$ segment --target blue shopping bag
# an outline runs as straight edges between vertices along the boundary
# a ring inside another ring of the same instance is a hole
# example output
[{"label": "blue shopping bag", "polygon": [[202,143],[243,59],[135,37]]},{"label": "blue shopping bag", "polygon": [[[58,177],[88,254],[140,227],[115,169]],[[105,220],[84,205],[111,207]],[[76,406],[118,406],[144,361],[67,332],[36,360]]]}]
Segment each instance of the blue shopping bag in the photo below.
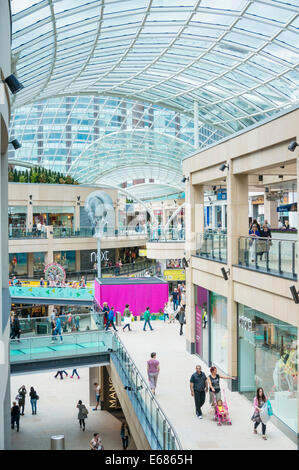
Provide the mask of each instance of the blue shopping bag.
[{"label": "blue shopping bag", "polygon": [[273,415],[273,411],[272,406],[270,400],[268,400],[267,403],[267,407],[268,415],[271,417]]}]

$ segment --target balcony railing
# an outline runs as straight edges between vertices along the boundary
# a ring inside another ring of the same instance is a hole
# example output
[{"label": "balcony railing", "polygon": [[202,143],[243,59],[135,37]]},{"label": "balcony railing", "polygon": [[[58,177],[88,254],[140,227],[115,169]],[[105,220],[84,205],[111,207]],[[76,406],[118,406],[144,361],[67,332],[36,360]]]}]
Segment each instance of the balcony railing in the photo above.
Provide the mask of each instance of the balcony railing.
[{"label": "balcony railing", "polygon": [[[94,236],[95,231],[93,227],[81,227],[76,230],[71,228],[61,227],[53,227],[53,238],[89,238]],[[113,237],[142,236],[146,237],[146,232],[144,231],[138,230],[133,227],[120,227],[116,229],[113,227],[109,227],[104,229],[102,236],[102,238]]]},{"label": "balcony railing", "polygon": [[78,333],[72,333],[62,336],[62,342],[59,334],[54,341],[52,336],[34,336],[26,338],[21,338],[21,340],[10,340],[10,363],[17,363],[45,359],[43,360],[58,359],[63,357],[78,356],[86,356],[97,353],[105,353],[112,349],[113,335],[108,331],[89,331]]},{"label": "balcony railing", "polygon": [[271,274],[290,279],[297,279],[297,261],[298,253],[297,242],[292,240],[275,239],[258,237],[243,236],[239,238],[238,257],[238,264],[252,270]]},{"label": "balcony railing", "polygon": [[8,232],[9,238],[10,239],[25,239],[23,238],[30,239],[43,238],[43,239],[47,238],[47,234],[45,230],[39,233],[35,230],[36,231],[28,231],[24,229],[18,228],[10,228]]},{"label": "balcony railing", "polygon": [[115,334],[114,336],[112,360],[124,385],[142,427],[148,439],[152,449],[159,450],[178,450],[182,449],[179,439],[174,429],[152,393],[146,381],[118,336]]},{"label": "balcony railing", "polygon": [[196,235],[196,256],[203,258],[221,262],[226,263],[227,261],[227,235],[223,233],[211,232],[201,233]]},{"label": "balcony railing", "polygon": [[151,229],[148,234],[150,243],[151,242],[184,242],[185,240],[185,229],[170,228],[165,230],[162,226],[161,228]]},{"label": "balcony railing", "polygon": [[[61,323],[62,335],[71,333],[73,334],[87,331],[100,330],[104,330],[103,314],[90,312],[92,313],[80,314],[73,313],[70,318],[67,313],[59,315]],[[21,333],[21,338],[38,335],[51,335],[52,332],[51,317],[39,317],[19,318]]]}]

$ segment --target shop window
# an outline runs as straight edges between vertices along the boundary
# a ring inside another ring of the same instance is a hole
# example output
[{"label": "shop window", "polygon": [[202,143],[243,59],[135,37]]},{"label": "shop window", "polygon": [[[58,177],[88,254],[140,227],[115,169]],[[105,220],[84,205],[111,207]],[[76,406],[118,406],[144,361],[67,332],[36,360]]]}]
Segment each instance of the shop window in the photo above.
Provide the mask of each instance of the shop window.
[{"label": "shop window", "polygon": [[27,253],[17,253],[15,254],[9,254],[9,275],[12,276],[19,276],[26,275],[28,274],[27,261]]},{"label": "shop window", "polygon": [[239,391],[252,401],[258,387],[263,387],[266,395],[271,401],[274,414],[289,427],[297,433],[297,378],[298,368],[297,345],[297,328],[291,325],[243,305],[238,304],[239,340]]},{"label": "shop window", "polygon": [[223,372],[227,373],[228,367],[228,351],[227,344],[228,340],[227,319],[227,299],[213,292],[210,292],[210,310],[211,326],[210,324],[211,332],[211,359],[212,363],[219,367]]}]

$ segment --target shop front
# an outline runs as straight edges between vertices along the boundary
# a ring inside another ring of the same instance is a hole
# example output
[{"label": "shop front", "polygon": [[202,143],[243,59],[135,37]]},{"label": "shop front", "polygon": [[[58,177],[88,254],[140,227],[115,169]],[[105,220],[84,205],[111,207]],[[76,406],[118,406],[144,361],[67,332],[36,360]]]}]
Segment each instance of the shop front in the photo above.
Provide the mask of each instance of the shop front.
[{"label": "shop front", "polygon": [[199,286],[195,286],[195,334],[196,338],[195,351],[208,365],[216,365],[222,372],[227,373],[228,367],[228,356],[227,340],[228,336],[227,327],[227,299],[211,291],[209,291]]},{"label": "shop front", "polygon": [[74,251],[57,251],[59,252],[54,252],[54,262],[58,263],[58,264],[62,265],[66,272],[75,272],[76,270],[76,252]]},{"label": "shop front", "polygon": [[33,224],[37,224],[39,222],[43,225],[51,225],[56,228],[63,227],[67,229],[73,229],[74,219],[74,214],[75,208],[72,206],[67,207],[61,206],[62,207],[56,206],[33,206]]},{"label": "shop front", "polygon": [[27,208],[27,206],[9,206],[8,209],[8,218],[9,236],[10,238],[21,237],[22,235],[26,230]]},{"label": "shop front", "polygon": [[27,253],[10,253],[9,256],[9,276],[23,276],[28,274],[28,258]]},{"label": "shop front", "polygon": [[245,395],[249,400],[253,400],[258,387],[262,387],[266,395],[271,401],[274,414],[288,429],[297,433],[297,378],[298,370],[297,331],[296,327],[246,306],[238,304],[238,361],[239,391]]}]

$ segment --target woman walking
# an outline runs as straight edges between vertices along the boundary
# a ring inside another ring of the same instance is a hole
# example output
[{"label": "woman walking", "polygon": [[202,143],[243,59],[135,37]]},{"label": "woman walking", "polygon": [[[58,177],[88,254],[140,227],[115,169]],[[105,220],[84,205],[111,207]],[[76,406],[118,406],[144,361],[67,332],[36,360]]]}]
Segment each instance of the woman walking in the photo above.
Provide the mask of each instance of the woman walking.
[{"label": "woman walking", "polygon": [[120,435],[122,439],[123,446],[123,450],[126,450],[128,447],[129,440],[130,434],[129,428],[126,422],[122,422],[121,428]]},{"label": "woman walking", "polygon": [[221,398],[220,379],[235,379],[235,377],[219,375],[217,372],[217,368],[214,366],[210,368],[210,374],[208,377],[209,391],[210,403],[213,408],[214,404],[214,396],[216,399],[216,404]]},{"label": "woman walking", "polygon": [[254,413],[251,419],[255,423],[254,426],[254,434],[257,434],[257,428],[261,422],[262,425],[262,435],[264,440],[267,440],[266,433],[266,425],[262,422],[260,414],[261,409],[266,402],[267,402],[267,398],[264,393],[264,391],[262,387],[261,387],[257,389],[257,392],[253,402],[254,409]]},{"label": "woman walking", "polygon": [[78,417],[80,427],[84,432],[85,430],[85,419],[87,419],[88,415],[88,411],[86,407],[82,402],[83,401],[79,400],[77,406],[78,410],[79,408]]},{"label": "woman walking", "polygon": [[156,353],[154,352],[152,353],[151,354],[151,359],[147,361],[147,370],[149,383],[153,394],[155,395],[156,385],[157,387],[157,381],[160,370],[159,362],[156,358]]},{"label": "woman walking", "polygon": [[30,397],[30,401],[32,409],[32,415],[36,415],[37,407],[37,401],[39,398],[37,394],[37,393],[33,387],[32,388],[31,386],[29,395]]}]

